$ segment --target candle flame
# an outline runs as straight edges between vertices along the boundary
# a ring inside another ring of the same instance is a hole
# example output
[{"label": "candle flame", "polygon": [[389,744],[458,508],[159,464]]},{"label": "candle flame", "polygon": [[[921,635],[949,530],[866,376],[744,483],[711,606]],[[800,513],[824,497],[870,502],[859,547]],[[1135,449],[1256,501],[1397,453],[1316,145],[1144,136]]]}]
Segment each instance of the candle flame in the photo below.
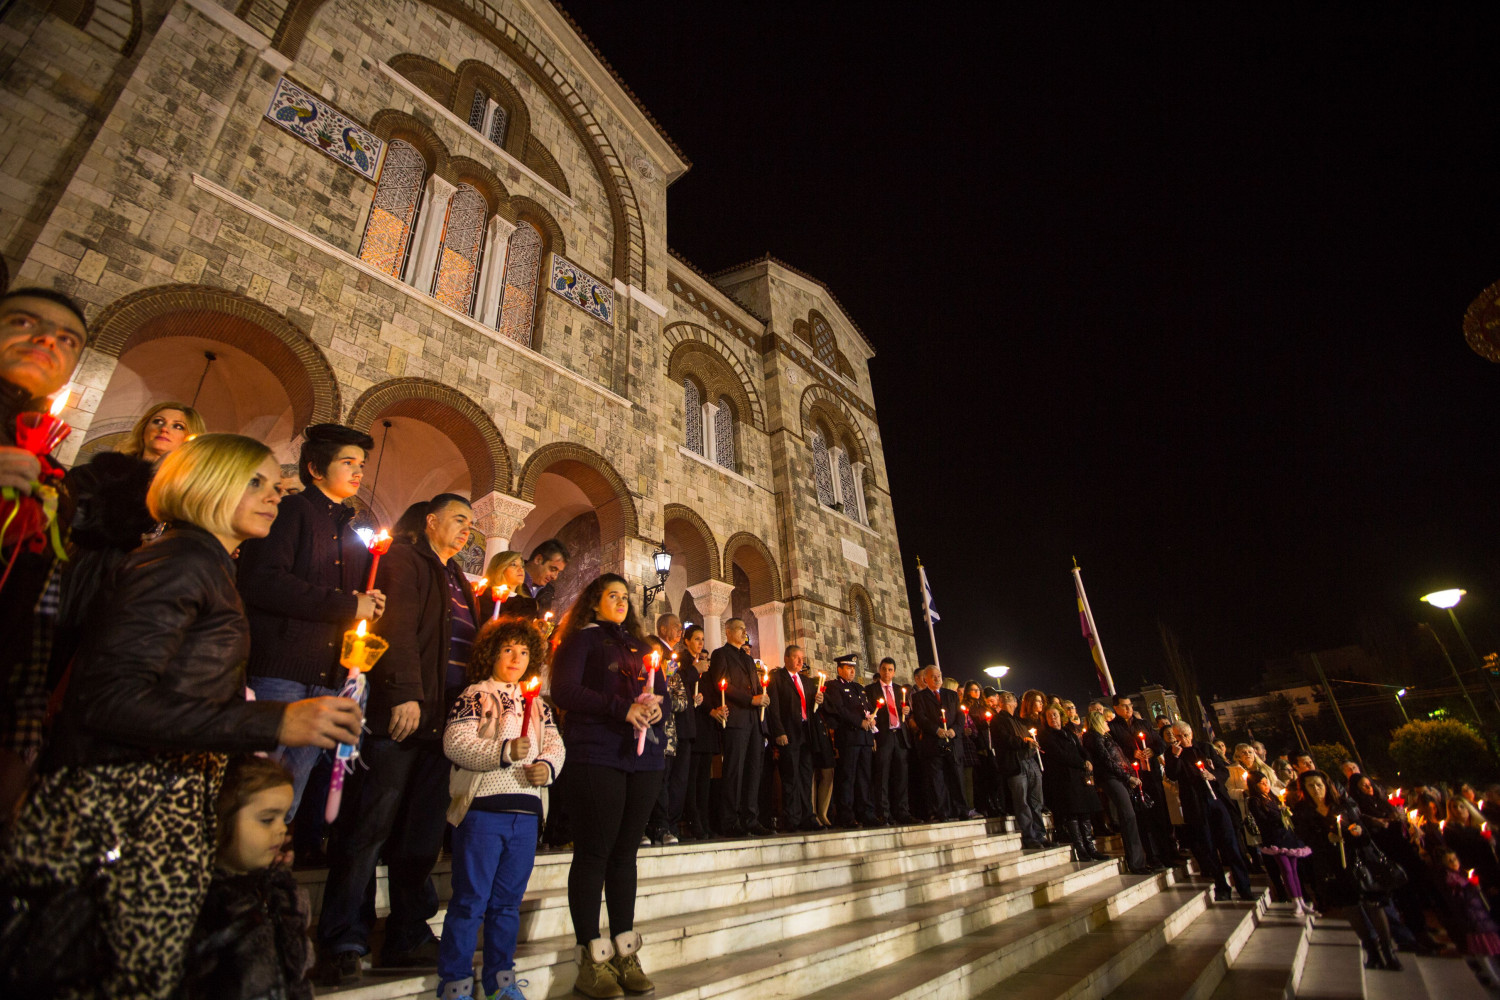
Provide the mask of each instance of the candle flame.
[{"label": "candle flame", "polygon": [[486,588],[488,584],[487,578],[482,578],[474,584],[474,590],[476,594],[482,593]]},{"label": "candle flame", "polygon": [[69,391],[65,387],[54,399],[50,410],[50,414],[55,417],[59,415],[66,405],[69,397]]},{"label": "candle flame", "polygon": [[651,665],[651,669],[655,670],[655,669],[659,668],[660,662],[660,650],[653,650],[650,657]]},{"label": "candle flame", "polygon": [[1407,812],[1409,821],[1414,824],[1419,820],[1419,810],[1413,809]]},{"label": "candle flame", "polygon": [[544,616],[544,620],[548,622],[552,621],[554,616],[552,611],[547,611]]},{"label": "candle flame", "polygon": [[367,621],[364,619],[360,619],[355,630],[357,636],[364,637],[367,633]]},{"label": "candle flame", "polygon": [[533,677],[527,684],[525,690],[529,692],[533,693],[539,689],[541,685],[540,677]]},{"label": "candle flame", "polygon": [[1446,820],[1445,820],[1440,820],[1439,825],[1440,833],[1445,832]]},{"label": "candle flame", "polygon": [[992,714],[988,709],[985,713],[986,720],[990,720],[992,718]]},{"label": "candle flame", "polygon": [[727,685],[727,679],[721,678],[719,682],[719,686],[722,691],[726,689]]}]

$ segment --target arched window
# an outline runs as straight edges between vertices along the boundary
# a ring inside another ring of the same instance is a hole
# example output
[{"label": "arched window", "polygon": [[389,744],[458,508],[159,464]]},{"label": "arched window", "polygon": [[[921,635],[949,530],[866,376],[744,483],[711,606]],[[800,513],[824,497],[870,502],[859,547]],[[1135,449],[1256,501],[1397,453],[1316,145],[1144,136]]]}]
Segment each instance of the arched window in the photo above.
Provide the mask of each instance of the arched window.
[{"label": "arched window", "polygon": [[696,382],[688,377],[683,384],[683,403],[685,448],[700,455],[705,454],[703,417],[701,392]]},{"label": "arched window", "polygon": [[818,499],[822,505],[832,507],[836,503],[828,449],[821,430],[814,430],[812,434],[812,446],[815,480]]},{"label": "arched window", "polygon": [[840,493],[845,514],[857,521],[860,517],[856,480],[846,446],[837,450],[838,470]]},{"label": "arched window", "polygon": [[736,469],[734,437],[734,415],[732,407],[727,397],[721,397],[718,402],[714,417],[715,461],[722,467],[732,470]]},{"label": "arched window", "polygon": [[466,314],[471,311],[478,282],[479,268],[488,207],[483,195],[471,185],[460,184],[450,200],[435,272],[432,293],[443,304]]},{"label": "arched window", "polygon": [[521,221],[509,239],[501,314],[498,328],[500,333],[527,347],[532,345],[543,242],[540,232],[528,222]]},{"label": "arched window", "polygon": [[851,596],[860,642],[860,648],[865,658],[865,665],[861,670],[865,673],[875,673],[874,630],[869,606],[863,594],[856,592]]},{"label": "arched window", "polygon": [[481,89],[476,88],[472,101],[468,122],[470,127],[478,131],[483,131],[484,124],[489,105],[488,95]]},{"label": "arched window", "polygon": [[404,141],[396,139],[389,143],[359,251],[360,259],[394,277],[401,277],[420,206],[426,172],[426,162],[416,148]]},{"label": "arched window", "polygon": [[820,316],[813,320],[812,333],[812,345],[816,358],[831,369],[837,371],[837,351],[834,334],[830,326]]},{"label": "arched window", "polygon": [[488,139],[497,146],[504,146],[508,117],[505,109],[497,104],[494,108],[491,117],[488,132]]}]

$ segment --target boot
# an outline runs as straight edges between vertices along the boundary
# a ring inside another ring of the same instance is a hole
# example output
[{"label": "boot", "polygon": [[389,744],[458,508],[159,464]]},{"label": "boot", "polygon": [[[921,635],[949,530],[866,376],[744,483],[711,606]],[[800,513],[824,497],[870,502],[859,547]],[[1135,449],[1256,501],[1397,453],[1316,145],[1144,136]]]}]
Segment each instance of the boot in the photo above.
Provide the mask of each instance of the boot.
[{"label": "boot", "polygon": [[653,992],[655,988],[653,983],[647,978],[641,966],[638,954],[643,940],[638,932],[633,930],[615,935],[613,940],[615,954],[611,961],[617,980],[627,993],[640,994]]},{"label": "boot", "polygon": [[1382,966],[1386,970],[1395,972],[1399,972],[1403,970],[1402,964],[1396,956],[1392,945],[1384,943],[1379,944],[1379,950]]},{"label": "boot", "polygon": [[1070,858],[1075,862],[1086,863],[1090,861],[1083,844],[1082,837],[1079,829],[1079,825],[1075,819],[1068,819],[1060,822],[1055,822],[1054,830],[1058,841],[1068,843],[1071,848]]},{"label": "boot", "polygon": [[1088,860],[1099,862],[1111,860],[1109,856],[1103,853],[1097,848],[1092,824],[1087,818],[1076,821],[1079,833],[1079,842],[1082,847],[1082,853],[1087,855]]},{"label": "boot", "polygon": [[612,998],[624,995],[611,960],[614,956],[614,946],[609,938],[595,938],[586,945],[578,945],[576,951],[578,970],[573,992],[591,998]]}]

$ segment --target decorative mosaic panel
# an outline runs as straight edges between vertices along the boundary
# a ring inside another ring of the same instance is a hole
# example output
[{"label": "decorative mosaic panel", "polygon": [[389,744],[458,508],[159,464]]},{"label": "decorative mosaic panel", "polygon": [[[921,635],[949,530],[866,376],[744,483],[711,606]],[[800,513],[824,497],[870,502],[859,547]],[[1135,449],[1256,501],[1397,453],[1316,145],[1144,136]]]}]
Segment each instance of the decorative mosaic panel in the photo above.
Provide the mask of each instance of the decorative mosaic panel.
[{"label": "decorative mosaic panel", "polygon": [[612,324],[614,289],[554,252],[552,256],[552,270],[549,286],[554,292],[604,322]]},{"label": "decorative mosaic panel", "polygon": [[844,509],[845,513],[854,520],[859,521],[859,514],[854,473],[846,451],[840,449],[837,454],[838,473]]},{"label": "decorative mosaic panel", "polygon": [[692,379],[684,379],[684,418],[685,448],[700,455],[704,455],[704,423],[701,396],[698,386]]},{"label": "decorative mosaic panel", "polygon": [[265,117],[323,152],[369,179],[374,181],[384,141],[283,76],[279,81],[268,108]]},{"label": "decorative mosaic panel", "polygon": [[470,185],[460,184],[450,201],[433,293],[434,297],[451,308],[466,313],[470,312],[477,283],[480,255],[487,212],[487,203],[481,194]]}]

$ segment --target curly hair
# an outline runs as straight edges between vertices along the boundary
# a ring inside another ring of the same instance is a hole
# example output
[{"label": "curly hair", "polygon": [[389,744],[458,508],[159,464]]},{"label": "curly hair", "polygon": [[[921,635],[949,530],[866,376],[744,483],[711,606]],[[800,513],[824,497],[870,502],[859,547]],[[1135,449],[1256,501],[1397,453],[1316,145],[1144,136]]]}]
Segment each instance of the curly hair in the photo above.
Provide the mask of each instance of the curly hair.
[{"label": "curly hair", "polygon": [[473,644],[466,674],[466,682],[471,684],[492,678],[503,646],[519,643],[526,646],[528,653],[527,675],[540,671],[544,654],[542,639],[534,624],[528,619],[507,617],[496,621],[485,623],[478,633]]}]

